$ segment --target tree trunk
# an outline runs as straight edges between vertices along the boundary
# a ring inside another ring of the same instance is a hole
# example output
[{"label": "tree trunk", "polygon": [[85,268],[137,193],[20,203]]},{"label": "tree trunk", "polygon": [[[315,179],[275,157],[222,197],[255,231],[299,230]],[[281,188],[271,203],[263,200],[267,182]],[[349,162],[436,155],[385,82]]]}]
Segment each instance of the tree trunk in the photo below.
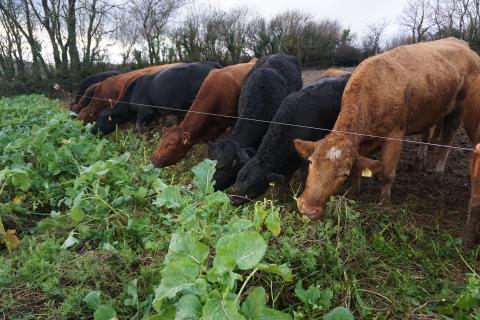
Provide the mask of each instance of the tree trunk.
[{"label": "tree trunk", "polygon": [[77,46],[76,29],[76,0],[68,0],[68,13],[67,20],[68,36],[67,45],[70,57],[71,70],[78,72],[80,68],[80,61],[79,54]]}]

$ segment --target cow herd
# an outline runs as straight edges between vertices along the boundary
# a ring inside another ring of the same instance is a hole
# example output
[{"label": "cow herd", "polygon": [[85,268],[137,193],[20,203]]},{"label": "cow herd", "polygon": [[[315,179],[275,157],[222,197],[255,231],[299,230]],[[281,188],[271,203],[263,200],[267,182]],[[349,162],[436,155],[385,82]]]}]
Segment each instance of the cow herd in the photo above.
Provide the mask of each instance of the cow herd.
[{"label": "cow herd", "polygon": [[[404,136],[421,133],[424,142],[430,142],[435,134],[441,145],[450,146],[462,122],[473,145],[480,143],[480,57],[463,41],[452,38],[403,46],[365,60],[352,74],[339,70],[328,70],[317,81],[302,89],[301,67],[297,57],[281,54],[270,55],[245,63],[224,67],[215,62],[178,63],[150,67],[125,73],[106,72],[90,76],[82,82],[79,93],[69,106],[84,123],[94,123],[92,133],[108,134],[125,122],[135,122],[138,132],[144,132],[147,125],[162,127],[161,139],[151,159],[156,167],[170,166],[184,158],[191,147],[198,143],[208,143],[208,157],[217,161],[215,177],[217,191],[231,188],[231,201],[238,206],[264,193],[272,182],[287,183],[297,169],[303,169],[305,189],[297,201],[298,211],[313,220],[321,218],[330,197],[338,192],[349,176],[352,182],[350,194],[359,192],[361,175],[375,175],[381,187],[380,204],[390,205],[391,191]],[[469,248],[479,242],[480,202],[473,189],[468,219],[463,231],[464,244]],[[437,151],[436,171],[443,173],[450,148],[441,147]],[[425,145],[419,147],[417,166],[422,169],[426,150]],[[166,128],[164,119],[174,115],[176,123]]]}]

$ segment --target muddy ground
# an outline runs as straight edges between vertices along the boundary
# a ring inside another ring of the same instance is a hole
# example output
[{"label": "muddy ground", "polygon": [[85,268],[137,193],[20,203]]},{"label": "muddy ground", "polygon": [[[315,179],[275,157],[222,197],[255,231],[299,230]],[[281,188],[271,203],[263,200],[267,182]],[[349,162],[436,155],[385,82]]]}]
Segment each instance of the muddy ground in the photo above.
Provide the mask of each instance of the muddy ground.
[{"label": "muddy ground", "polygon": [[[412,213],[418,224],[450,231],[452,235],[458,235],[466,219],[467,208],[469,199],[469,188],[470,184],[469,169],[471,155],[469,151],[451,150],[447,163],[445,173],[441,176],[436,175],[433,171],[435,164],[435,150],[429,149],[426,164],[426,170],[420,171],[412,170],[411,166],[414,162],[419,145],[404,142],[400,161],[397,171],[397,177],[392,190],[392,203],[395,208],[406,208]],[[380,188],[374,179],[362,178],[362,192],[356,200],[360,205],[373,206],[379,199]],[[302,74],[305,86],[315,81],[323,71],[319,70],[304,70]],[[471,147],[469,140],[462,128],[458,133],[453,146]],[[420,136],[410,136],[405,139],[414,140],[420,140]]]}]

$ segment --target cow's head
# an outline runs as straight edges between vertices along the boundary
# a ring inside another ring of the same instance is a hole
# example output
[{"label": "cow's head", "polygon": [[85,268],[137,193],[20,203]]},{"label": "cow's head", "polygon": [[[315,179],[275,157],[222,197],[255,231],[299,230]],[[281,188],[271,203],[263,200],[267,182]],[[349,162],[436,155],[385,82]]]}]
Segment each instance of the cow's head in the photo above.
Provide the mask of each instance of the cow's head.
[{"label": "cow's head", "polygon": [[85,91],[81,97],[77,97],[78,99],[77,103],[73,104],[70,105],[70,110],[78,114],[82,109],[87,107],[94,98],[96,93],[97,93],[97,88],[99,87],[99,83],[95,83],[88,87]]},{"label": "cow's head", "polygon": [[162,134],[160,142],[154,153],[151,158],[152,163],[157,167],[163,167],[167,166],[172,165],[183,159],[185,155],[191,146],[191,138],[190,133],[186,132],[179,126],[175,126],[177,125],[171,127],[162,129]]},{"label": "cow's head", "polygon": [[230,139],[223,139],[216,142],[209,143],[208,148],[208,157],[213,160],[217,160],[216,171],[214,175],[214,180],[216,181],[215,188],[217,190],[223,190],[234,184],[238,172],[250,159],[256,150],[250,148],[246,149],[241,147],[234,141]]},{"label": "cow's head", "polygon": [[119,118],[118,111],[115,110],[118,108],[108,109],[103,110],[97,118],[95,123],[91,130],[93,134],[97,134],[99,131],[103,134],[108,134],[114,131],[116,127],[120,122],[118,118]]},{"label": "cow's head", "polygon": [[85,124],[87,123],[91,123],[95,121],[96,117],[92,109],[93,108],[87,107],[85,108],[83,108],[79,113],[77,118]]},{"label": "cow's head", "polygon": [[295,147],[301,156],[308,160],[309,164],[309,171],[305,189],[303,193],[297,200],[297,206],[300,212],[313,220],[319,220],[324,211],[329,198],[339,190],[353,170],[361,171],[367,168],[376,173],[382,170],[382,166],[380,162],[359,156],[357,150],[351,141],[341,134],[333,133],[322,140],[315,142],[298,140],[294,140]]},{"label": "cow's head", "polygon": [[233,188],[233,193],[229,196],[233,205],[240,205],[250,200],[254,199],[263,193],[268,189],[270,183],[283,183],[284,177],[281,175],[274,173],[264,164],[255,157],[247,163],[238,173],[236,181]]}]

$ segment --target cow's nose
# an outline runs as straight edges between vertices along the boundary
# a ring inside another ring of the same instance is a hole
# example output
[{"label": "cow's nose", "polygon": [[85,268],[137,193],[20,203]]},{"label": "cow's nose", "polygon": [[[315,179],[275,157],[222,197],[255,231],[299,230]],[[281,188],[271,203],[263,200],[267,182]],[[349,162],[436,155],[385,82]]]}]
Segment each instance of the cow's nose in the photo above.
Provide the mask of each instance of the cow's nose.
[{"label": "cow's nose", "polygon": [[320,219],[321,215],[323,214],[324,208],[320,207],[317,207],[309,205],[304,199],[300,197],[300,198],[297,199],[297,207],[300,212],[312,220],[316,220]]}]

